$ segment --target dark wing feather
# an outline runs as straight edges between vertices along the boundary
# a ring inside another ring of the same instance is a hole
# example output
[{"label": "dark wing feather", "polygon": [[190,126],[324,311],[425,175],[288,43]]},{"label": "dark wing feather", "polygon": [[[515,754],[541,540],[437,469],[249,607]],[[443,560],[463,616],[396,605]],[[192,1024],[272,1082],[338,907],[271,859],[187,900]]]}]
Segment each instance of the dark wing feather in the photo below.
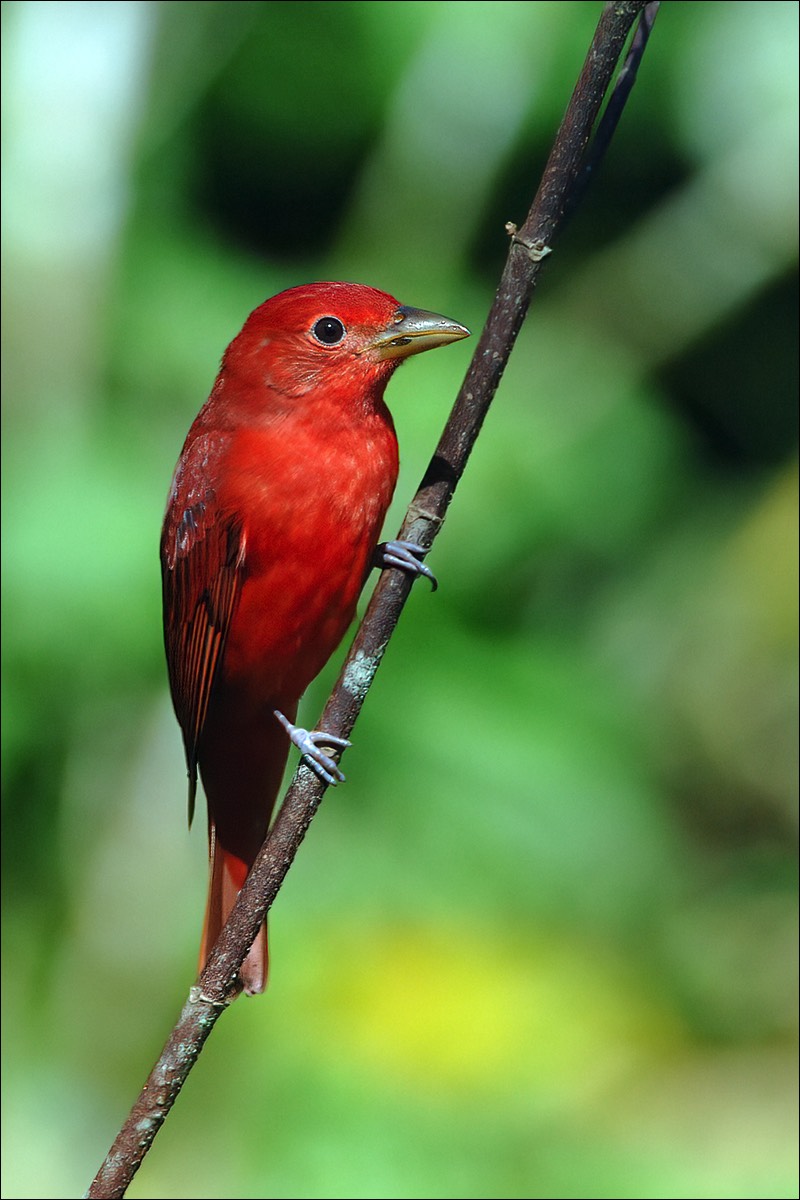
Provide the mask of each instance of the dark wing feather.
[{"label": "dark wing feather", "polygon": [[221,660],[240,585],[244,555],[244,540],[240,522],[220,514],[215,495],[206,478],[191,471],[192,461],[208,463],[207,454],[190,454],[185,451],[175,477],[163,529],[161,550],[165,647],[173,702],[183,734],[189,780],[189,822],[193,817],[197,778],[197,751],[216,674]]}]

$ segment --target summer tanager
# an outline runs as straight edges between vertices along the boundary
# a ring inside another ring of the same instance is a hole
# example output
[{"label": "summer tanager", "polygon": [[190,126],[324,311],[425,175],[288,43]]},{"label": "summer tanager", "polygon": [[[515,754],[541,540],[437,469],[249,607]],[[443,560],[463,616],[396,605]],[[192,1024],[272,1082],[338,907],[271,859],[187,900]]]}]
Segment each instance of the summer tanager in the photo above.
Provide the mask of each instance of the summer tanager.
[{"label": "summer tanager", "polygon": [[[437,314],[406,307],[382,291],[347,283],[318,283],[289,289],[258,306],[228,347],[211,394],[190,429],[173,478],[161,539],[165,644],[173,704],[182,729],[188,769],[190,821],[199,771],[208,802],[210,884],[201,952],[202,967],[265,838],[291,741],[329,784],[343,778],[335,761],[320,748],[347,744],[327,735],[294,727],[299,697],[333,652],[354,616],[357,599],[375,557],[376,543],[397,479],[398,451],[393,421],[382,397],[390,376],[406,357],[469,335],[466,328]],[[264,991],[267,969],[266,925],[242,965],[240,980],[248,994]],[[388,542],[378,561],[427,575],[418,546]]]}]

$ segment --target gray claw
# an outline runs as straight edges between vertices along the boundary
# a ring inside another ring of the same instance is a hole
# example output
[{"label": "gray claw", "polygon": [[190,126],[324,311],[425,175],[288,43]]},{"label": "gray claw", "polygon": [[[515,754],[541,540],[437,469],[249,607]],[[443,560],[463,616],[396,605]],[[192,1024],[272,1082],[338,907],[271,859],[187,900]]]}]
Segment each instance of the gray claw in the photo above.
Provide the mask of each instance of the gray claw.
[{"label": "gray claw", "polygon": [[384,566],[391,566],[407,571],[413,575],[421,575],[428,579],[432,586],[432,590],[436,590],[438,586],[438,581],[432,571],[420,560],[427,552],[424,548],[416,543],[398,540],[380,544],[377,548],[379,563]]},{"label": "gray claw", "polygon": [[335,760],[321,750],[319,745],[345,749],[352,744],[346,739],[319,731],[310,731],[294,725],[278,710],[274,710],[274,714],[283,726],[292,742],[298,749],[309,767],[328,785],[336,786],[340,782],[345,782],[345,777]]}]

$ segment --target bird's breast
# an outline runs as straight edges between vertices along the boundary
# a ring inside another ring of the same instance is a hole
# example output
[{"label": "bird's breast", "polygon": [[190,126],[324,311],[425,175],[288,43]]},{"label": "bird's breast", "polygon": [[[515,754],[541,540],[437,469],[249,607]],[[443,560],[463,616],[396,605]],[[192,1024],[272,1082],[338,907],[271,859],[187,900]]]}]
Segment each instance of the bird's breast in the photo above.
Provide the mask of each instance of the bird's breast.
[{"label": "bird's breast", "polygon": [[241,514],[244,540],[243,578],[221,668],[226,684],[247,690],[259,704],[272,705],[298,698],[337,647],[352,619],[396,481],[398,465],[396,437],[390,423],[375,420],[366,428],[322,430],[311,425],[279,430],[248,430],[232,440],[226,473],[229,493],[222,501]]}]

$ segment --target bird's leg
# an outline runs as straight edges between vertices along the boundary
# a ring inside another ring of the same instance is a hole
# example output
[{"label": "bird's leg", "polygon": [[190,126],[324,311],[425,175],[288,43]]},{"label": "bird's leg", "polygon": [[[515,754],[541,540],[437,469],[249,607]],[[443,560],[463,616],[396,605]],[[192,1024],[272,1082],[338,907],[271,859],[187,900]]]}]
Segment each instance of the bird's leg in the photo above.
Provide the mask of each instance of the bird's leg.
[{"label": "bird's leg", "polygon": [[285,729],[291,741],[299,750],[303,758],[315,773],[326,783],[333,786],[345,781],[345,777],[336,762],[318,747],[323,746],[344,749],[352,744],[346,739],[319,731],[311,731],[295,726],[279,710],[273,710],[275,716]]},{"label": "bird's leg", "polygon": [[380,568],[389,567],[395,567],[406,571],[415,576],[421,575],[428,579],[434,591],[438,588],[438,582],[434,574],[421,560],[428,551],[416,543],[405,541],[389,541],[376,546],[374,564]]}]

